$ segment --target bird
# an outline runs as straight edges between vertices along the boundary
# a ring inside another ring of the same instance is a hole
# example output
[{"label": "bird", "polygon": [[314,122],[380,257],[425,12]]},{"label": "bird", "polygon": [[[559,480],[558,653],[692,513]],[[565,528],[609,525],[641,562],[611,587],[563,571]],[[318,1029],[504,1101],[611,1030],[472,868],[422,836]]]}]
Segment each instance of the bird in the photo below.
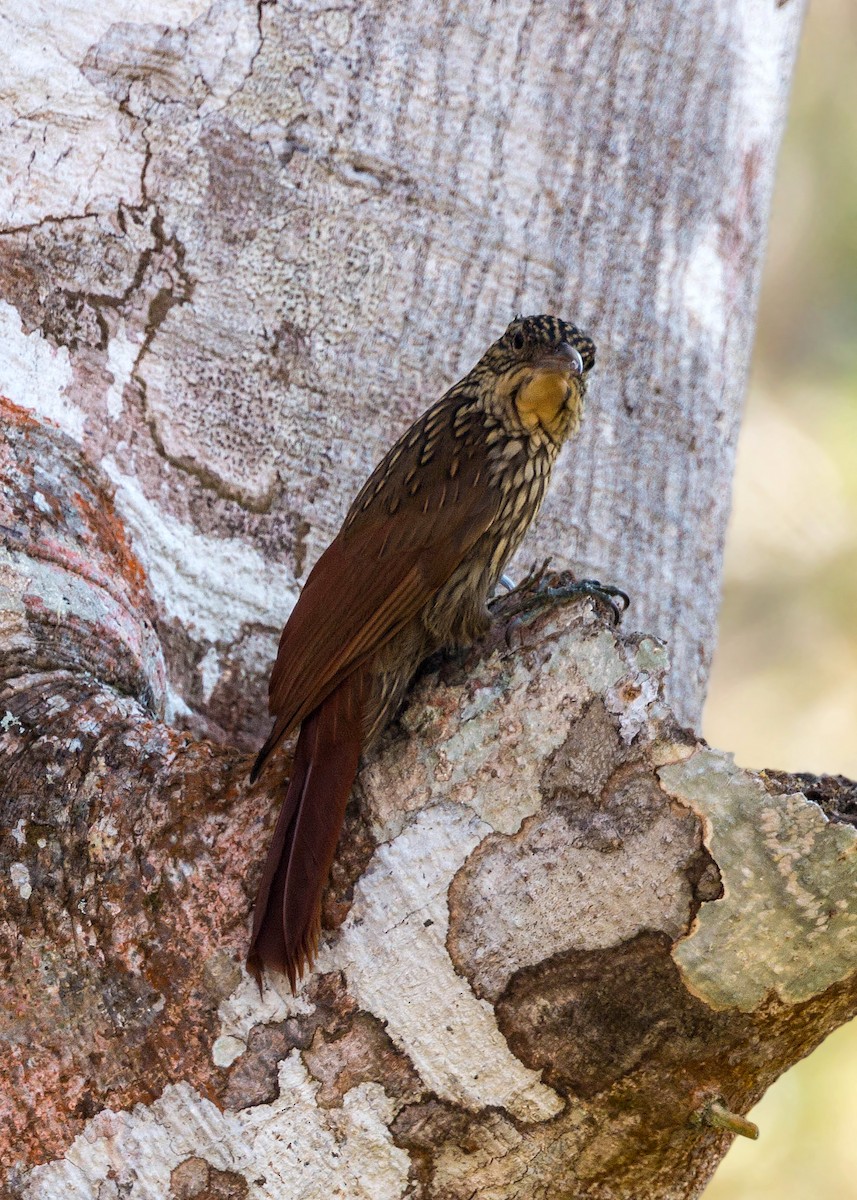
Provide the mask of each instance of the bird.
[{"label": "bird", "polygon": [[250,782],[255,783],[277,745],[299,727],[290,775],[258,888],[247,965],[261,989],[265,969],[287,975],[292,992],[316,958],[321,926],[321,903],[360,758],[398,709],[421,661],[438,651],[465,648],[490,628],[489,598],[541,506],[559,450],[580,428],[589,373],[596,362],[592,337],[558,316],[517,316],[468,373],[420,416],[381,460],[355,498],[337,535],[316,562],[284,627],[269,684],[269,711],[275,722],[251,769]]}]

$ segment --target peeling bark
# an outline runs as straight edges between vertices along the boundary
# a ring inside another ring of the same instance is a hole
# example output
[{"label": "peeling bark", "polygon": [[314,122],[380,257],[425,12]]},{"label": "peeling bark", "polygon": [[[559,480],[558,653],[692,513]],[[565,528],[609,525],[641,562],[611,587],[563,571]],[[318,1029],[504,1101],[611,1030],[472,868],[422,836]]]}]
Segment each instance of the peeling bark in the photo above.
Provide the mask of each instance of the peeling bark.
[{"label": "peeling bark", "polygon": [[730,1139],[698,1121],[714,1098],[743,1113],[779,1074],[857,1010],[857,835],[851,784],[745,773],[677,726],[663,700],[667,653],[651,636],[614,633],[586,600],[495,629],[466,656],[429,665],[408,705],[361,772],[325,910],[326,930],[317,972],[294,998],[276,981],[261,998],[243,968],[250,903],[281,780],[247,791],[249,756],[171,729],[156,716],[165,686],[143,576],[115,513],[108,485],[61,432],[6,404],[2,470],[8,486],[1,523],[10,534],[3,561],[6,657],[0,694],[3,858],[3,1152],[12,1196],[100,1196],[123,1186],[139,1196],[260,1195],[400,1197],[687,1196],[698,1194]]},{"label": "peeling bark", "polygon": [[[693,735],[713,646],[722,540],[772,172],[800,19],[799,4],[586,4],[421,10],[373,4],[339,9],[196,0],[137,8],[112,0],[59,26],[46,4],[11,14],[1,146],[12,181],[0,243],[2,549],[0,553],[0,945],[3,958],[0,1152],[11,1197],[332,1197],[425,1200],[698,1196],[730,1138],[704,1121],[712,1100],[742,1114],[776,1077],[857,1010],[854,785],[845,780],[744,772]],[[243,969],[250,903],[289,757],[251,792],[246,770],[264,724],[263,692],[279,629],[299,586],[381,448],[470,363],[515,308],[559,311],[594,331],[600,364],[585,430],[567,457],[523,562],[545,553],[628,587],[638,628],[617,634],[586,601],[496,628],[464,657],[428,663],[402,713],[362,768],[325,904],[319,969],[294,998],[275,982],[261,996]]]}]

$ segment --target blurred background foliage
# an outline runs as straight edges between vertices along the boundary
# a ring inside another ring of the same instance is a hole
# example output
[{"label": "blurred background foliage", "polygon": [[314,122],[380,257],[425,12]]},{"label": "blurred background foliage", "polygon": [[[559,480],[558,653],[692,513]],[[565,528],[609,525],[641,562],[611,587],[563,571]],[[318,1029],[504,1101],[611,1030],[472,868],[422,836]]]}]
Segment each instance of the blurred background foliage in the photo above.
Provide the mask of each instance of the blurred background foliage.
[{"label": "blurred background foliage", "polygon": [[[733,750],[739,765],[857,775],[857,153],[857,0],[816,0],[809,7],[777,179],[746,417],[739,444],[733,511],[727,539],[721,624],[703,730],[711,744]],[[857,1022],[851,1023],[780,1080],[751,1114],[762,1130],[758,1143],[737,1140],[705,1194],[705,1200],[857,1200]]]}]

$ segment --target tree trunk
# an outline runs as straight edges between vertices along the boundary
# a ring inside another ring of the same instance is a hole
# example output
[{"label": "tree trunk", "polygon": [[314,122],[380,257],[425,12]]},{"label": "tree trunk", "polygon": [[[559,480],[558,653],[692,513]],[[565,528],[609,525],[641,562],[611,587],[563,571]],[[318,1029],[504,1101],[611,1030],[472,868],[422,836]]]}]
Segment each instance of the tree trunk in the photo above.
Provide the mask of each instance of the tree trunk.
[{"label": "tree trunk", "polygon": [[[4,395],[0,745],[4,972],[3,1155],[13,1196],[271,1196],[372,1198],[684,1197],[697,1195],[728,1144],[711,1104],[743,1113],[787,1067],[857,1008],[854,795],[848,784],[745,774],[678,725],[697,722],[713,646],[723,534],[775,156],[800,23],[798,3],[497,5],[324,7],[223,2],[136,5],[108,4],[63,15],[31,5],[6,14],[5,152],[11,205],[0,240]],[[260,996],[242,969],[252,897],[283,780],[247,790],[248,755],[266,729],[264,690],[280,627],[306,574],[371,466],[407,423],[467,368],[516,310],[557,312],[591,330],[600,352],[584,431],[562,459],[550,498],[516,568],[545,555],[628,588],[634,621],[620,638],[586,602],[553,610],[522,626],[504,622],[464,660],[433,665],[359,778],[328,897],[319,970],[294,999],[278,984]]]}]

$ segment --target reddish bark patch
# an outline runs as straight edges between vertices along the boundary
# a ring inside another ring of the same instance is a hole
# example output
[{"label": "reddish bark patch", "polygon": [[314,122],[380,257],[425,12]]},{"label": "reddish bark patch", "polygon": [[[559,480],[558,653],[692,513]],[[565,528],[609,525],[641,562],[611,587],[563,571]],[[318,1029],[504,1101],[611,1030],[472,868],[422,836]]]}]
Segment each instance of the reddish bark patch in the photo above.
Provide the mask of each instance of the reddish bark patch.
[{"label": "reddish bark patch", "polygon": [[398,1113],[390,1128],[394,1143],[409,1154],[411,1160],[410,1177],[420,1190],[416,1195],[431,1195],[430,1187],[435,1171],[435,1159],[447,1143],[474,1149],[478,1128],[484,1119],[459,1106],[432,1097],[424,1101],[407,1105]]},{"label": "reddish bark patch", "polygon": [[309,1072],[323,1084],[317,1098],[322,1107],[340,1107],[344,1096],[351,1088],[367,1082],[379,1082],[389,1096],[410,1102],[419,1098],[424,1090],[420,1077],[407,1057],[395,1048],[382,1023],[370,1013],[356,1013],[350,1025],[343,1033],[331,1035],[320,1028],[303,1056]]},{"label": "reddish bark patch", "polygon": [[244,1200],[248,1193],[249,1185],[244,1177],[234,1172],[220,1170],[215,1168],[204,1159],[195,1156],[185,1160],[171,1172],[169,1200]]},{"label": "reddish bark patch", "polygon": [[372,835],[369,822],[364,813],[358,790],[348,803],[336,856],[322,900],[322,927],[328,930],[339,929],[352,907],[354,886],[365,870],[376,847],[376,842]]},{"label": "reddish bark patch", "polygon": [[[23,607],[21,635],[11,639],[2,666],[6,679],[26,671],[68,669],[83,672],[156,706],[164,691],[163,666],[159,644],[154,634],[155,609],[148,594],[144,570],[131,549],[123,526],[116,514],[109,487],[101,474],[80,458],[77,447],[50,424],[38,422],[19,407],[0,400],[0,475],[4,484],[0,506],[0,532],[13,554],[9,586]],[[28,560],[41,568],[27,571]]]},{"label": "reddish bark patch", "polygon": [[298,1015],[278,1023],[256,1026],[249,1035],[247,1049],[230,1068],[222,1099],[227,1108],[237,1110],[263,1103],[271,1103],[279,1094],[278,1063],[295,1049],[307,1050],[319,1029],[330,1038],[342,1037],[351,1026],[357,1010],[355,1002],[348,992],[342,975],[337,972],[312,977],[306,990],[306,998],[313,1006],[312,1013]]},{"label": "reddish bark patch", "polygon": [[211,969],[224,955],[239,958],[246,945],[250,893],[246,882],[248,853],[260,856],[271,815],[269,799],[261,788],[249,799],[239,785],[247,762],[150,721],[137,703],[74,675],[55,673],[0,691],[0,710],[12,716],[0,738],[4,786],[0,791],[0,826],[4,832],[3,857],[27,869],[29,896],[2,881],[7,922],[0,930],[0,953],[4,961],[0,1006],[13,1027],[2,1071],[0,1159],[36,1164],[62,1155],[85,1121],[106,1107],[119,1109],[153,1101],[169,1083],[184,1080],[216,1102],[225,1084],[225,1073],[212,1062],[211,1046],[219,1030],[218,1005],[234,984],[234,972]]},{"label": "reddish bark patch", "polygon": [[20,429],[28,428],[37,430],[43,423],[43,419],[37,419],[31,410],[18,405],[5,396],[0,395],[0,408],[3,423],[12,426],[16,426]]}]

